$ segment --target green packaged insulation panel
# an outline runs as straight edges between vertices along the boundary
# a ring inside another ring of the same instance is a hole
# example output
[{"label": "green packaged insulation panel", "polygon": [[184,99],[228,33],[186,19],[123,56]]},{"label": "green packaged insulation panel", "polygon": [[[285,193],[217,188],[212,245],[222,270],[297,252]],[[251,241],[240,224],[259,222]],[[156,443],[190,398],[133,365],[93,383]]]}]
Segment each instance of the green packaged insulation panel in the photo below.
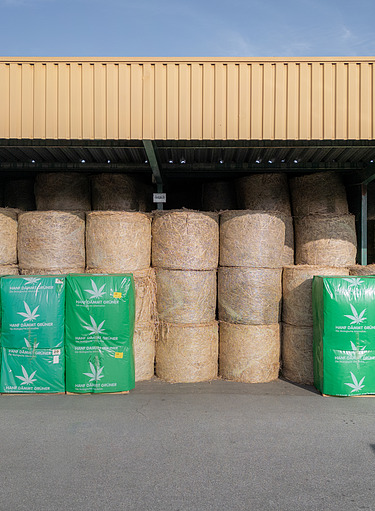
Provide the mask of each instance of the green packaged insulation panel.
[{"label": "green packaged insulation panel", "polygon": [[64,348],[48,349],[12,349],[2,348],[2,356],[0,386],[0,392],[5,393],[65,393],[65,363]]},{"label": "green packaged insulation panel", "polygon": [[129,391],[134,388],[135,384],[134,357],[131,349],[122,347],[109,347],[85,346],[83,350],[81,346],[70,345],[66,349],[66,363],[67,367],[66,380],[66,388],[67,392],[78,393],[109,393]]},{"label": "green packaged insulation panel", "polygon": [[351,396],[371,394],[375,394],[375,277],[327,277],[315,276],[313,282],[313,325],[314,385],[323,394],[338,396]]},{"label": "green packaged insulation panel", "polygon": [[1,313],[2,317],[1,330],[1,344],[3,348],[30,348],[39,349],[64,347],[65,288],[65,277],[60,276],[7,276],[1,278]]}]

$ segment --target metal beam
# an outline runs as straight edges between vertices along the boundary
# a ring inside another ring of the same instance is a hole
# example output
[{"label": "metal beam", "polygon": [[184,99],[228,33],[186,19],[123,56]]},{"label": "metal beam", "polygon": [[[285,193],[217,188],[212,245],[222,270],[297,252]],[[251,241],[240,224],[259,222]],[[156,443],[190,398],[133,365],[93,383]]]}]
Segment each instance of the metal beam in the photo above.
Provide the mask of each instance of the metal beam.
[{"label": "metal beam", "polygon": [[[145,149],[149,163],[150,164],[157,188],[157,193],[163,193],[163,183],[159,161],[157,154],[157,150],[156,143],[151,140],[143,140],[144,149]],[[163,210],[163,203],[157,203],[157,209]]]}]

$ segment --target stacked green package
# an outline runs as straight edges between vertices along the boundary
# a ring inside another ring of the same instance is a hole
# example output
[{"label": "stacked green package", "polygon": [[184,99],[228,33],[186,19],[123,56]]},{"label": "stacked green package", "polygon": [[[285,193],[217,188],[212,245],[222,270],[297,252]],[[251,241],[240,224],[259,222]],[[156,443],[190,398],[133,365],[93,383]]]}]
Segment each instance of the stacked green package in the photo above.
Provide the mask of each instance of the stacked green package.
[{"label": "stacked green package", "polygon": [[314,337],[313,347],[314,357],[314,383],[317,389],[323,394],[339,396],[350,396],[370,394],[375,394],[375,277],[326,277],[316,276],[313,281],[313,303]]},{"label": "stacked green package", "polygon": [[7,393],[52,393],[65,392],[64,322],[65,310],[65,276],[8,276],[1,278],[1,351],[2,355],[0,385],[0,392]]},{"label": "stacked green package", "polygon": [[133,341],[135,314],[135,296],[134,283],[132,275],[89,275],[68,275],[67,280],[66,303],[66,391],[74,393],[90,393],[121,392],[131,390],[135,384],[135,376],[133,346]]}]

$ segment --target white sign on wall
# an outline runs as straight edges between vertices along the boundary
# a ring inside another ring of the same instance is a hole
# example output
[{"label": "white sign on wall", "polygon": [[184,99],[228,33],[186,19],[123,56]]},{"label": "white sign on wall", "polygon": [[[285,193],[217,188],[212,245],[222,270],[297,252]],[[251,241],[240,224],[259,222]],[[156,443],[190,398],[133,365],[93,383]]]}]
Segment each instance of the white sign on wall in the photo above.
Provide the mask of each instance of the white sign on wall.
[{"label": "white sign on wall", "polygon": [[166,203],[166,193],[153,193],[153,202],[156,203]]}]

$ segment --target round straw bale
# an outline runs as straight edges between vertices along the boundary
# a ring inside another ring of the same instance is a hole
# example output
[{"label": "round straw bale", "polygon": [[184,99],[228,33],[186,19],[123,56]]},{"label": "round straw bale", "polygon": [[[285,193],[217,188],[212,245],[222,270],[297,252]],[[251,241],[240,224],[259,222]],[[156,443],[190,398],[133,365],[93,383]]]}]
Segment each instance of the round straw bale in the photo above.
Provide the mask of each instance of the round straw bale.
[{"label": "round straw bale", "polygon": [[196,325],[176,325],[168,323],[160,323],[159,338],[156,344],[156,375],[160,378],[167,381],[175,383],[183,383],[204,381],[208,381],[216,378],[218,369],[218,326],[216,321],[208,324]]},{"label": "round straw bale", "polygon": [[368,265],[358,265],[350,266],[349,269],[349,275],[354,276],[371,276],[375,275],[375,264],[370,264]]},{"label": "round straw bale", "polygon": [[135,382],[151,379],[154,375],[155,347],[155,329],[154,324],[138,326],[136,322],[135,326],[133,339],[135,370]]},{"label": "round straw bale", "polygon": [[280,363],[280,329],[279,324],[267,325],[238,325],[224,322],[220,322],[220,343],[219,366],[219,374],[225,379],[248,383],[265,383],[274,380],[278,378]]},{"label": "round straw bale", "polygon": [[218,261],[219,239],[218,216],[214,213],[200,212],[185,210],[173,210],[155,214],[152,226],[152,266],[168,269],[195,270],[209,270],[216,269]]},{"label": "round straw bale", "polygon": [[18,224],[17,220],[18,216],[18,210],[7,208],[0,208],[0,264],[5,264],[5,265],[17,263],[17,242]]},{"label": "round straw bale", "polygon": [[35,198],[37,210],[44,211],[50,210],[69,211],[86,211],[91,209],[90,191],[89,180],[88,176],[84,174],[71,172],[57,172],[53,173],[39,173],[36,178],[35,185]]},{"label": "round straw bale", "polygon": [[99,270],[110,273],[119,273],[135,271],[149,268],[151,253],[151,220],[149,216],[143,213],[118,211],[96,211],[87,214],[86,237],[87,263],[87,270]]},{"label": "round straw bale", "polygon": [[18,275],[19,273],[19,269],[17,265],[14,265],[11,264],[7,265],[0,265],[0,275]]},{"label": "round straw bale", "polygon": [[220,267],[218,273],[218,308],[219,320],[231,323],[242,324],[276,324],[280,319],[281,299],[282,295],[281,288],[282,269],[243,268],[227,267]]},{"label": "round straw bale", "polygon": [[282,316],[283,322],[297,326],[313,326],[312,305],[312,282],[314,276],[341,276],[349,275],[348,268],[338,268],[322,266],[317,266],[299,265],[297,266],[288,266],[283,268],[283,305]]},{"label": "round straw bale", "polygon": [[290,265],[294,264],[294,229],[293,218],[290,216],[285,216],[285,241],[283,254],[282,261],[283,266],[286,265]]},{"label": "round straw bale", "polygon": [[245,210],[243,211],[233,211],[223,212],[220,216],[220,266],[234,266],[272,268],[282,268],[285,239],[285,230],[284,215],[274,212],[256,212]]},{"label": "round straw bale", "polygon": [[19,273],[22,275],[65,275],[75,273],[83,273],[82,266],[81,267],[65,268],[57,268],[59,269],[53,268],[34,268],[20,269]]},{"label": "round straw bale", "polygon": [[295,218],[296,263],[299,264],[333,266],[350,266],[355,264],[357,247],[356,240],[355,219],[353,215],[307,215],[309,216]]},{"label": "round straw bale", "polygon": [[10,179],[5,182],[4,189],[4,202],[6,207],[15,208],[26,211],[31,210],[35,210],[34,183],[34,179],[26,178],[22,179]]},{"label": "round straw bale", "polygon": [[319,172],[321,173],[310,174],[293,178],[290,180],[293,212],[294,216],[318,215],[325,214],[345,215],[348,214],[348,206],[345,188],[339,175],[333,172]]},{"label": "round straw bale", "polygon": [[133,177],[125,174],[116,174],[104,173],[95,175],[92,178],[92,209],[104,211],[112,210],[117,211],[134,211],[138,210],[139,196],[138,192],[139,188],[137,183]]},{"label": "round straw bale", "polygon": [[282,375],[287,379],[296,383],[312,385],[314,381],[313,372],[313,327],[298,326],[283,324],[282,331]]},{"label": "round straw bale", "polygon": [[203,184],[202,189],[202,207],[204,211],[209,211],[232,210],[237,208],[237,204],[234,183],[231,181],[217,181],[213,182],[208,182]]},{"label": "round straw bale", "polygon": [[287,175],[282,173],[271,173],[269,174],[254,174],[239,178],[236,182],[237,201],[239,209],[245,209],[263,211],[277,211],[289,216],[291,215],[291,211],[288,184]]},{"label": "round straw bale", "polygon": [[166,322],[178,324],[208,323],[215,320],[216,304],[216,270],[205,271],[187,270],[169,270],[160,268],[156,270],[157,294],[157,305],[159,318]]},{"label": "round straw bale", "polygon": [[19,264],[22,275],[28,270],[34,273],[68,273],[73,269],[77,272],[84,272],[85,264],[85,224],[84,213],[55,211],[36,211],[19,214],[19,231],[18,242]]}]

